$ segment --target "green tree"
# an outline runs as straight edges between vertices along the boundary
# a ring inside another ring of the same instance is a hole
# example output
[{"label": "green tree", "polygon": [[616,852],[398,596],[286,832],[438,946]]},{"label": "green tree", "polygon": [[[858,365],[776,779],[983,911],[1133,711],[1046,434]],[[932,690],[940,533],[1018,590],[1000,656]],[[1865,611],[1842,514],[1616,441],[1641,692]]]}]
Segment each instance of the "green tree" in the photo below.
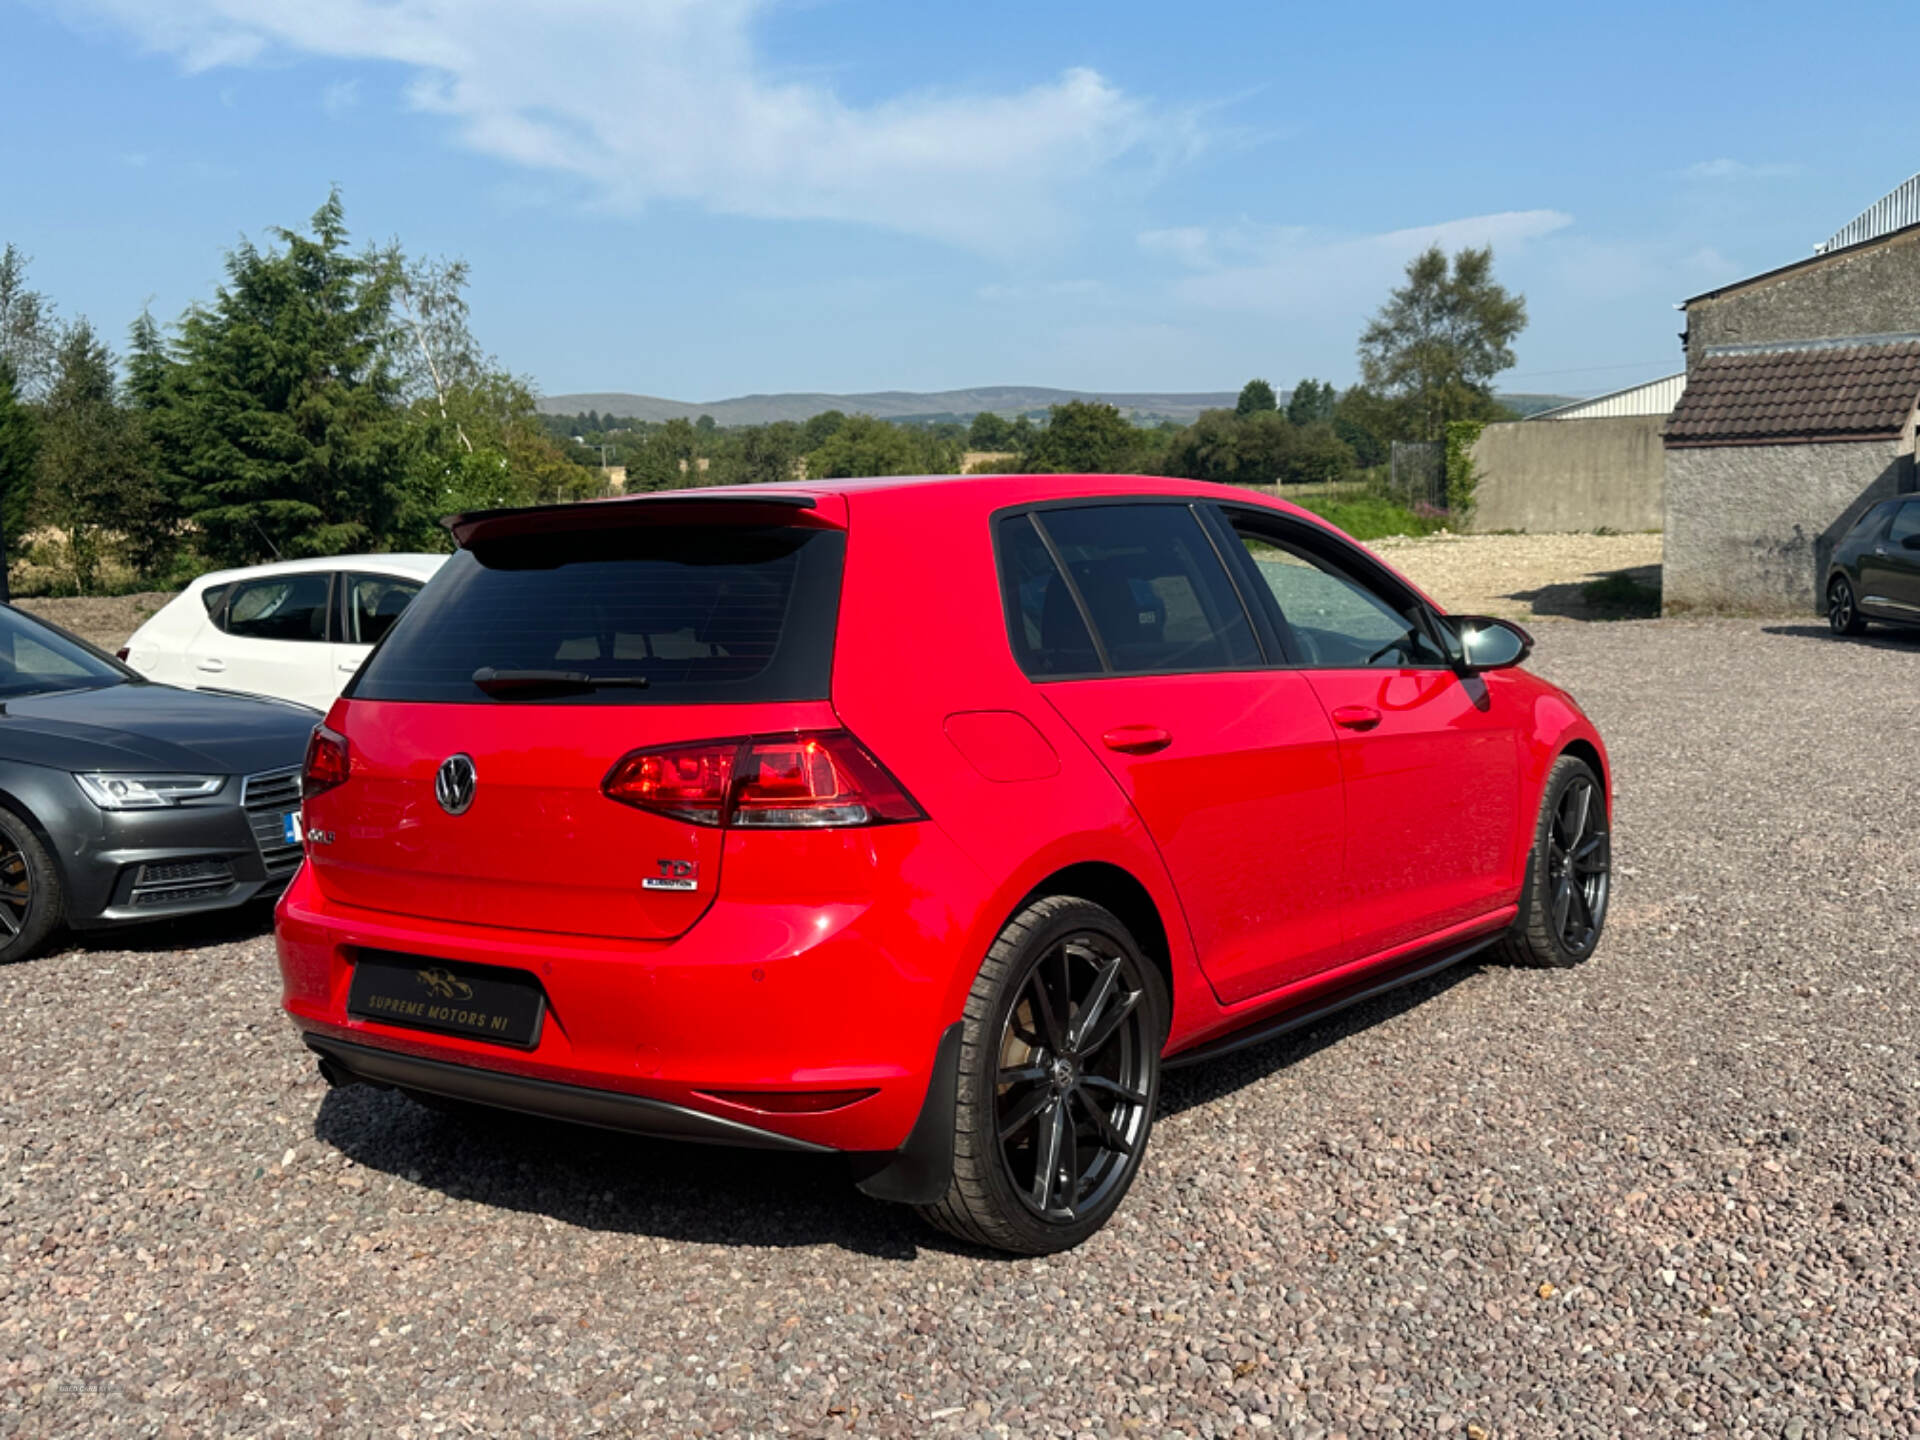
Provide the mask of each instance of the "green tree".
[{"label": "green tree", "polygon": [[332,554],[434,543],[433,498],[417,489],[419,431],[404,408],[402,378],[393,370],[394,295],[403,277],[391,254],[351,255],[340,196],[336,190],[311,220],[310,234],[275,230],[281,248],[264,251],[244,241],[226,257],[227,280],[210,304],[187,312],[175,348],[180,368],[173,459],[184,484],[185,497],[212,557],[225,564],[247,564],[278,555]]},{"label": "green tree", "polygon": [[1078,400],[1051,407],[1047,426],[1036,430],[1022,453],[1022,464],[1040,473],[1125,473],[1130,470],[1138,447],[1136,428],[1113,405]]},{"label": "green tree", "polygon": [[1240,392],[1235,410],[1236,415],[1244,418],[1255,414],[1277,410],[1277,399],[1273,386],[1265,379],[1258,378],[1248,381]]},{"label": "green tree", "polygon": [[37,472],[38,440],[35,415],[19,393],[12,361],[0,356],[0,603],[11,602],[11,592],[5,564],[7,538],[24,534],[26,515]]},{"label": "green tree", "polygon": [[1335,433],[1351,449],[1362,468],[1370,469],[1387,464],[1390,457],[1390,441],[1397,438],[1410,438],[1401,428],[1406,412],[1363,386],[1353,386],[1342,395],[1336,405],[1332,423]]},{"label": "green tree", "polygon": [[1334,386],[1329,382],[1321,382],[1310,378],[1301,380],[1292,391],[1287,409],[1287,417],[1294,425],[1302,427],[1333,418],[1338,398]]},{"label": "green tree", "polygon": [[910,431],[870,416],[858,415],[846,418],[825,442],[807,455],[807,476],[818,479],[860,476],[883,476],[925,473],[926,452]]},{"label": "green tree", "polygon": [[725,483],[776,483],[796,479],[801,459],[801,427],[793,422],[783,421],[761,426],[749,427],[738,434],[721,477]]},{"label": "green tree", "polygon": [[974,416],[969,428],[967,438],[968,448],[976,451],[993,452],[1006,452],[1015,449],[1013,425],[1005,418],[990,411],[982,411]]},{"label": "green tree", "polygon": [[32,522],[57,530],[65,543],[65,561],[77,594],[96,593],[102,561],[128,538],[170,528],[164,499],[152,474],[151,459],[137,416],[120,405],[113,355],[84,320],[68,326],[56,352],[54,375],[44,406],[35,487],[29,514]]},{"label": "green tree", "polygon": [[1401,407],[1413,439],[1439,440],[1451,420],[1491,418],[1497,409],[1490,390],[1495,376],[1515,363],[1511,344],[1526,325],[1525,299],[1506,290],[1494,280],[1491,247],[1462,249],[1451,260],[1437,244],[1408,263],[1405,284],[1396,290],[1362,334],[1358,348],[1364,384]]},{"label": "green tree", "polygon": [[843,426],[848,422],[848,416],[836,409],[831,409],[812,416],[804,422],[802,440],[803,448],[810,453],[823,445]]}]

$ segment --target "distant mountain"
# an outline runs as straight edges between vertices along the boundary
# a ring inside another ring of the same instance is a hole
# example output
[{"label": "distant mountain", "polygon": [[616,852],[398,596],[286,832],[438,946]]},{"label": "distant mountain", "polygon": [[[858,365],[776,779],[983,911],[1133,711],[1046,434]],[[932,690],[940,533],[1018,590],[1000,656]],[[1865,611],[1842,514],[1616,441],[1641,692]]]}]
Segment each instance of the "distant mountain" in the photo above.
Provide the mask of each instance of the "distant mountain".
[{"label": "distant mountain", "polygon": [[[832,409],[890,420],[919,421],[946,419],[965,421],[984,411],[1007,416],[1037,412],[1078,399],[1110,403],[1137,421],[1171,420],[1188,424],[1206,409],[1233,408],[1238,392],[1092,392],[1017,386],[992,386],[939,392],[888,391],[853,394],[794,393],[758,394],[702,403],[695,403],[620,392],[563,394],[543,397],[538,405],[542,413],[567,416],[593,411],[605,416],[656,422],[679,418],[694,420],[709,414],[720,427],[759,425],[781,420],[802,421]],[[1523,415],[1569,403],[1569,397],[1526,394],[1496,397]]]},{"label": "distant mountain", "polygon": [[627,393],[582,393],[542,397],[539,408],[545,413],[566,416],[595,410],[602,415],[656,422],[678,418],[694,420],[708,414],[722,427],[764,424],[781,420],[802,421],[830,409],[892,420],[949,417],[965,420],[984,411],[1011,416],[1077,400],[1104,400],[1139,420],[1165,418],[1188,423],[1204,409],[1234,406],[1238,392],[1186,393],[1102,393],[1019,386],[994,386],[941,392],[888,391],[857,394],[788,393],[752,395],[704,403],[692,403]]}]

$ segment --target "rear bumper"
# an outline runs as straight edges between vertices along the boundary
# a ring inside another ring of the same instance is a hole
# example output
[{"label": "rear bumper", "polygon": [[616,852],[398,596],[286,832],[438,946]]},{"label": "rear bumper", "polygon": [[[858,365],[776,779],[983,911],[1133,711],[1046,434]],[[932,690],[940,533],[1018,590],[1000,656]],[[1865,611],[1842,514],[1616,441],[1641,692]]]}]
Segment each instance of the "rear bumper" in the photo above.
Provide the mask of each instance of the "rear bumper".
[{"label": "rear bumper", "polygon": [[[672,941],[639,941],[429,920],[350,906],[326,897],[311,866],[302,869],[279,903],[276,930],[286,1011],[312,1047],[354,1078],[641,1133],[796,1149],[875,1153],[899,1151],[920,1128],[946,1033],[957,1018],[970,918],[937,897],[975,888],[957,873],[911,875],[887,892],[898,899],[797,904],[718,899],[694,928]],[[537,979],[546,997],[545,1019],[533,1050],[351,1017],[345,1007],[359,954],[368,950],[521,970]],[[793,1092],[871,1090],[865,1098],[819,1113],[777,1111],[736,1103],[714,1092]]]},{"label": "rear bumper", "polygon": [[394,1052],[368,1045],[308,1034],[304,1042],[321,1059],[323,1072],[331,1084],[363,1083],[425,1093],[542,1117],[648,1136],[808,1153],[830,1153],[829,1148],[674,1104],[618,1092],[583,1088]]}]

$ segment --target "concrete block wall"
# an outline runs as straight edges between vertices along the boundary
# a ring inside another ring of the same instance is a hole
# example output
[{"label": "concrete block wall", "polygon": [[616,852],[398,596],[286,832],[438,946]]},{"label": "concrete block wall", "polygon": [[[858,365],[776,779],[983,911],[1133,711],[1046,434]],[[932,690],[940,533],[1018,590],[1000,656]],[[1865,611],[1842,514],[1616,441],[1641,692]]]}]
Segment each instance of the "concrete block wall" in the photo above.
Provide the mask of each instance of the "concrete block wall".
[{"label": "concrete block wall", "polygon": [[1821,611],[1821,589],[1835,544],[1872,502],[1913,489],[1913,457],[1909,444],[1891,440],[1876,442],[1678,447],[1667,450],[1666,511],[1663,565],[1664,613],[1717,613],[1794,616]]},{"label": "concrete block wall", "polygon": [[1512,422],[1488,425],[1477,441],[1472,459],[1480,476],[1471,531],[1586,532],[1606,528],[1629,533],[1662,529],[1666,461],[1661,435],[1665,414],[1577,420]]}]

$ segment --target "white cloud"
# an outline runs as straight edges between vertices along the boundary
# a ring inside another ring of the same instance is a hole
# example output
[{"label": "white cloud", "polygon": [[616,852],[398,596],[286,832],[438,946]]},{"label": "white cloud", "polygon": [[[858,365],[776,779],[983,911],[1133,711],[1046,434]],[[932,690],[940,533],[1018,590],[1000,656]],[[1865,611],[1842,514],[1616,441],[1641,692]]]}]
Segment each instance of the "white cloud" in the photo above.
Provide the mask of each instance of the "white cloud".
[{"label": "white cloud", "polygon": [[915,91],[856,106],[819,83],[775,76],[754,49],[754,26],[769,0],[470,0],[64,0],[65,11],[106,21],[193,71],[303,57],[396,64],[411,74],[405,94],[417,109],[446,117],[466,146],[520,165],[573,177],[612,204],[634,208],[656,200],[688,202],[731,215],[869,223],[995,253],[1016,254],[1056,237],[1070,225],[1075,204],[1125,166],[1165,164],[1199,143],[1198,120],[1125,93],[1093,70],[1071,68],[1050,82],[1003,93]]},{"label": "white cloud", "polygon": [[1150,232],[1139,240],[1149,251],[1174,258],[1195,271],[1175,282],[1175,295],[1186,303],[1213,309],[1283,313],[1348,308],[1357,300],[1373,301],[1401,280],[1406,262],[1434,244],[1450,251],[1489,244],[1504,255],[1572,225],[1572,216],[1553,210],[1533,210],[1472,217],[1366,236],[1327,239],[1300,227],[1235,226],[1216,232],[1189,229]]},{"label": "white cloud", "polygon": [[1789,163],[1770,163],[1752,164],[1724,157],[1696,162],[1678,173],[1684,178],[1699,181],[1720,181],[1789,178],[1799,173],[1801,166]]},{"label": "white cloud", "polygon": [[321,102],[323,110],[331,117],[339,117],[357,106],[359,98],[358,80],[348,79],[329,84],[323,92]]}]

